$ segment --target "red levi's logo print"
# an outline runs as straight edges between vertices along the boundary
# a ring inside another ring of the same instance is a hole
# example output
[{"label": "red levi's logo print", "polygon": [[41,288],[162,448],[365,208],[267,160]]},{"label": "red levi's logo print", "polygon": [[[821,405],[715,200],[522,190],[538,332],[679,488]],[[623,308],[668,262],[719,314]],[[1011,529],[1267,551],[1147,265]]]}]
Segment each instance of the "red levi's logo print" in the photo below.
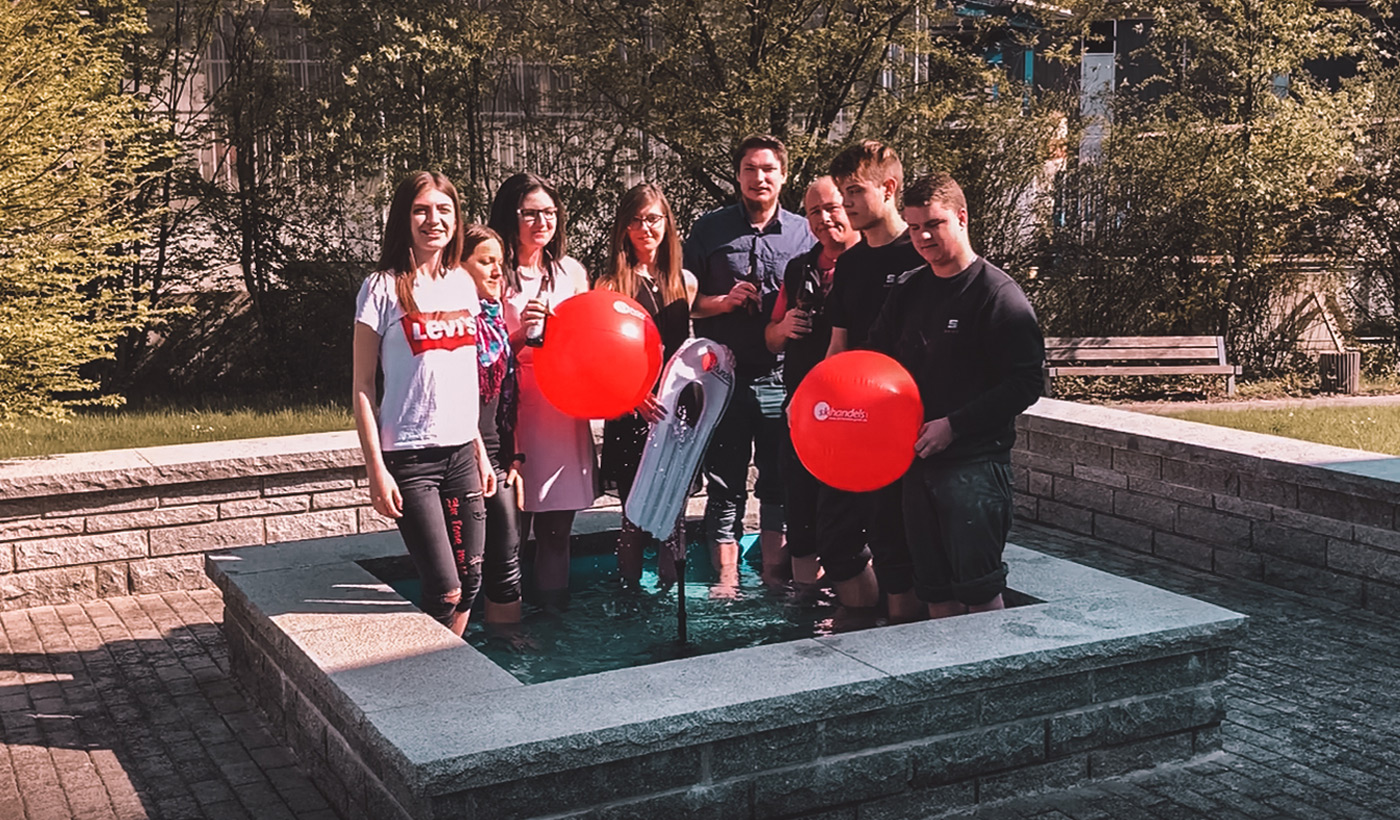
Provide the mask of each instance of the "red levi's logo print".
[{"label": "red levi's logo print", "polygon": [[410,314],[403,317],[401,323],[408,343],[413,355],[417,356],[428,350],[453,350],[465,346],[476,345],[476,326],[474,317],[466,310],[454,311]]}]

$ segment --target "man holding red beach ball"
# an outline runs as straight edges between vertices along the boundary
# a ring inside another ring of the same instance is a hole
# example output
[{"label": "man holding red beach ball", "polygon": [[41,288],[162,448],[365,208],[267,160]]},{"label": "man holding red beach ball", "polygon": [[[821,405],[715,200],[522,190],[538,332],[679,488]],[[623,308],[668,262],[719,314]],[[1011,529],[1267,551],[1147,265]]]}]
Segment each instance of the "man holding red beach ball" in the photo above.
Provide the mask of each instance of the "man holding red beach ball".
[{"label": "man holding red beach ball", "polygon": [[916,458],[903,480],[903,509],[907,539],[914,566],[914,591],[933,618],[1003,608],[1007,571],[1002,555],[1012,516],[1010,453],[1015,439],[1015,417],[1036,401],[1041,392],[1044,343],[1034,312],[1023,291],[1007,274],[974,252],[969,241],[967,204],[960,186],[946,172],[922,177],[905,188],[902,213],[917,252],[927,264],[898,277],[869,335],[869,346],[896,359],[917,382],[925,419],[915,445]]}]

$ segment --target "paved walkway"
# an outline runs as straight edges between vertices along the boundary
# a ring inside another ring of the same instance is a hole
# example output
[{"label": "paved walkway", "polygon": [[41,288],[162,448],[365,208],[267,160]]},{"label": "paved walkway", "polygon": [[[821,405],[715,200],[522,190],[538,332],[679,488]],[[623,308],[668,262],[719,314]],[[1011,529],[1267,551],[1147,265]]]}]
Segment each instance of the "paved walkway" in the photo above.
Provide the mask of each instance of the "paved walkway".
[{"label": "paved walkway", "polygon": [[1222,751],[1197,762],[1172,765],[1063,792],[1029,797],[951,816],[959,818],[1028,818],[1088,820],[1199,818],[1206,820],[1262,820],[1266,818],[1324,818],[1342,820],[1400,818],[1400,626],[1395,620],[1247,581],[1220,578],[1132,553],[1090,539],[1035,526],[1022,526],[1012,537],[1024,545],[1239,611],[1252,617],[1246,643],[1233,654]]},{"label": "paved walkway", "polygon": [[[0,818],[301,818],[329,820],[335,816],[229,675],[227,653],[220,632],[221,604],[215,591],[113,599],[0,614]],[[1400,632],[1395,621],[1249,582],[1222,579],[1170,565],[1089,539],[1025,525],[1012,536],[1018,543],[1232,608],[1253,617],[1247,643],[1235,654],[1222,751],[1207,758],[1061,792],[1037,795],[953,815],[960,818],[1046,818],[1082,820],[1149,818],[1252,818],[1400,818]]]},{"label": "paved walkway", "polygon": [[216,590],[97,600],[83,605],[43,607],[0,614],[0,818],[34,820],[71,818],[229,818],[332,820],[336,817],[323,797],[298,768],[292,752],[278,744],[230,674],[226,645],[218,628],[223,606]]}]

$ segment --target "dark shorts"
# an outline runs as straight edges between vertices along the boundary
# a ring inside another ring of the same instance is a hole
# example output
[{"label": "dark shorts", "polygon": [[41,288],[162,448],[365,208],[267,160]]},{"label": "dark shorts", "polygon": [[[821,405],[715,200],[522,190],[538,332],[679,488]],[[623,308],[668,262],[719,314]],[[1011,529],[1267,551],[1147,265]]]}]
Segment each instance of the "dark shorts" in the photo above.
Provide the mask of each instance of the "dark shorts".
[{"label": "dark shorts", "polygon": [[914,591],[919,599],[929,604],[955,600],[968,605],[986,604],[1004,591],[1007,569],[1001,558],[1012,519],[1011,466],[1006,462],[990,461],[944,464],[917,459],[903,481],[903,510],[908,543],[914,566]]},{"label": "dark shorts", "polygon": [[787,543],[791,557],[800,558],[818,555],[827,580],[838,583],[848,581],[861,574],[870,563],[871,553],[866,542],[874,537],[870,533],[871,494],[846,492],[827,486],[811,475],[801,462],[789,441],[786,445],[787,457],[784,470],[787,492],[784,510],[787,532]]},{"label": "dark shorts", "polygon": [[908,593],[913,587],[913,563],[908,546],[902,508],[902,481],[897,481],[888,486],[862,495],[866,497],[868,521],[866,530],[874,571],[881,590],[886,594]]}]

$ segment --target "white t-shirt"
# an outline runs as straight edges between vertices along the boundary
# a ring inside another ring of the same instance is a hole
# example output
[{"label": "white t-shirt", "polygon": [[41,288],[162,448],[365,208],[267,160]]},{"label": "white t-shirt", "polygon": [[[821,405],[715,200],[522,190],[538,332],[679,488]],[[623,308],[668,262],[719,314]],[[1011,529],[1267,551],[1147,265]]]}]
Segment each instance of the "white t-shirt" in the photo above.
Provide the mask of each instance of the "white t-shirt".
[{"label": "white t-shirt", "polygon": [[372,273],[362,285],[357,298],[356,321],[373,329],[380,337],[380,361],[384,374],[384,392],[380,408],[381,449],[388,451],[466,444],[478,435],[479,405],[475,317],[481,310],[476,288],[469,274],[458,267],[439,277],[418,276],[413,293],[420,313],[407,316],[398,299],[392,273]]}]

